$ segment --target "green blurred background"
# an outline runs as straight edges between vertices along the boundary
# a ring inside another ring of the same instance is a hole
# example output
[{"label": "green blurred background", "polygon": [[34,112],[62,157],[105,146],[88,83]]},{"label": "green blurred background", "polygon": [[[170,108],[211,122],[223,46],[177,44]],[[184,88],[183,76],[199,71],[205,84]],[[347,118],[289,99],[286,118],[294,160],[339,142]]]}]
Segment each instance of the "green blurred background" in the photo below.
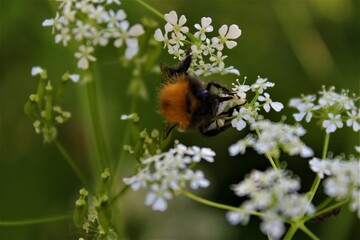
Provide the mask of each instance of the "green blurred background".
[{"label": "green blurred background", "polygon": [[[359,0],[299,0],[295,1],[193,0],[161,1],[149,0],[148,3],[164,14],[174,9],[179,14],[186,14],[190,28],[204,16],[212,16],[214,28],[218,29],[222,24],[237,24],[242,30],[242,35],[238,40],[238,46],[228,54],[227,65],[233,65],[241,71],[241,78],[247,76],[248,83],[252,83],[258,75],[276,83],[276,87],[270,91],[272,98],[287,105],[289,98],[317,92],[322,85],[335,86],[339,90],[344,88],[359,94],[359,53],[360,47]],[[21,0],[9,1],[1,0],[0,11],[1,28],[0,37],[1,74],[0,79],[1,102],[0,129],[0,220],[16,220],[59,215],[71,213],[81,185],[78,179],[54,145],[44,145],[40,136],[36,135],[31,122],[23,112],[23,105],[36,87],[36,79],[30,76],[31,67],[39,65],[48,70],[49,79],[57,81],[65,71],[76,72],[76,62],[73,56],[73,50],[55,44],[50,29],[40,26],[43,20],[54,16],[58,2],[39,0]],[[130,192],[118,204],[123,220],[114,219],[119,225],[123,225],[131,239],[266,239],[260,232],[258,219],[252,218],[248,226],[231,226],[226,222],[223,211],[203,206],[181,196],[170,201],[168,210],[164,213],[154,212],[143,204],[145,192]],[[227,147],[246,134],[230,130],[214,138],[203,138],[198,132],[177,133],[172,136],[187,145],[199,145],[213,148],[217,152],[216,163],[201,166],[212,185],[198,194],[212,200],[237,206],[241,200],[234,196],[229,186],[242,180],[244,175],[254,168],[265,169],[268,165],[266,160],[252,153],[234,158],[228,156]],[[101,118],[110,156],[115,160],[122,148],[122,140],[127,124],[119,120],[119,115],[129,113],[131,96],[126,93],[132,70],[119,65],[117,54],[111,46],[96,51],[103,82],[97,84],[100,97]],[[71,120],[59,128],[59,138],[88,177],[93,173],[90,162],[95,158],[93,138],[85,96],[86,90],[84,86],[70,85],[67,90],[63,107],[73,113]],[[78,239],[79,233],[70,220],[25,226],[0,227],[0,239]],[[353,239],[360,236],[356,214],[350,214],[344,206],[339,216],[308,225],[321,239]],[[160,76],[154,73],[144,77],[149,100],[138,99],[136,109],[142,120],[141,125],[147,129],[162,128],[162,119],[157,113],[156,92],[160,85]],[[343,128],[331,137],[330,150],[337,154],[342,152],[353,153],[353,146],[359,143],[359,136],[347,128]],[[302,159],[290,158],[288,164],[302,179],[303,192],[310,188],[314,175],[308,169],[308,164]],[[123,6],[131,23],[138,22],[140,17],[146,16],[159,20],[153,15],[134,1],[124,0]],[[305,142],[314,149],[317,155],[321,155],[323,134],[314,123],[305,125],[309,133],[304,138]],[[234,80],[234,76],[213,76],[210,78],[228,85]],[[126,158],[122,177],[132,175],[134,163],[127,163]],[[164,50],[157,62],[174,63]],[[286,108],[283,113],[289,116],[286,122],[294,123],[290,110]],[[269,117],[275,121],[281,118],[281,114],[274,114]],[[307,239],[305,235],[298,233],[294,239]]]}]

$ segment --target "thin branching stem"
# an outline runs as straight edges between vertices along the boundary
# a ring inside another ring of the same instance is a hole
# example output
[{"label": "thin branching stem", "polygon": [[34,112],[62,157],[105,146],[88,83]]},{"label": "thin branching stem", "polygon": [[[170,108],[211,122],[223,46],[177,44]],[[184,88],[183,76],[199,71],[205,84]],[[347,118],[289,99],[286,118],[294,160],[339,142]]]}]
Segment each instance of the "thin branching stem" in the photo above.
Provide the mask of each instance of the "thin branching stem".
[{"label": "thin branching stem", "polygon": [[55,145],[68,163],[77,176],[81,181],[85,188],[92,192],[92,189],[91,189],[85,176],[73,159],[68,153],[66,150],[58,140],[56,140],[54,141]]},{"label": "thin branching stem", "polygon": [[6,221],[0,220],[0,226],[16,226],[31,225],[45,223],[58,221],[67,220],[71,219],[73,216],[72,214],[68,214],[66,215],[62,215],[58,216],[48,217],[39,218],[22,220]]}]

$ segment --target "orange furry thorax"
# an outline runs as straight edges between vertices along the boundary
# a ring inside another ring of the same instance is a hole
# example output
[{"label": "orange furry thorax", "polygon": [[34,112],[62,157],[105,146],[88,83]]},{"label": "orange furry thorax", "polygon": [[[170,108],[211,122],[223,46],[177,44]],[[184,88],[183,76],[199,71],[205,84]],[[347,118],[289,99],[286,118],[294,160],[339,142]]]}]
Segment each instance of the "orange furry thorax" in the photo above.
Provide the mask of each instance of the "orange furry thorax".
[{"label": "orange furry thorax", "polygon": [[189,83],[185,75],[180,75],[175,77],[174,81],[166,84],[163,86],[159,93],[160,107],[160,112],[165,118],[169,123],[177,124],[181,129],[186,129],[190,126],[192,114],[198,106],[197,100],[191,92],[189,88]]}]

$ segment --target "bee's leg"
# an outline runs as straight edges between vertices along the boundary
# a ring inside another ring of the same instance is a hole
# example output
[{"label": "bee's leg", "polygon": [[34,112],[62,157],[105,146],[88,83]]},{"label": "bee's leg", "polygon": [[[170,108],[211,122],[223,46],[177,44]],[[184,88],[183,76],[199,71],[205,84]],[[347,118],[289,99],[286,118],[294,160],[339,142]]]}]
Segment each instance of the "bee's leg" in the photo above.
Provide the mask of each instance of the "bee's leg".
[{"label": "bee's leg", "polygon": [[215,129],[208,130],[206,129],[210,126],[206,125],[208,126],[200,126],[199,129],[200,133],[204,136],[215,136],[219,134],[224,131],[230,127],[231,127],[231,124],[226,124],[228,125],[225,125],[221,127],[219,127]]},{"label": "bee's leg", "polygon": [[168,137],[171,132],[177,125],[178,124],[172,124],[174,125],[167,124],[164,129],[163,132],[163,140],[164,140]]},{"label": "bee's leg", "polygon": [[228,89],[228,88],[221,84],[214,81],[211,81],[207,84],[206,89],[206,90],[210,91],[211,87],[216,87],[214,88],[220,89],[226,94],[233,95],[237,94],[236,93]]}]

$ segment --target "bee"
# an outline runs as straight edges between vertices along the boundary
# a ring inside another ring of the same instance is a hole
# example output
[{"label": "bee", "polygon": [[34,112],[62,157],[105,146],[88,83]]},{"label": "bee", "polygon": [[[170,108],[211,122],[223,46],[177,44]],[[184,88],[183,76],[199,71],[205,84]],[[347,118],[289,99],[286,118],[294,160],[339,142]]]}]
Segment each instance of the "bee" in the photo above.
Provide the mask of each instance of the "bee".
[{"label": "bee", "polygon": [[225,130],[231,126],[230,122],[226,122],[226,117],[231,116],[233,111],[239,108],[242,104],[236,105],[229,108],[225,111],[219,112],[219,106],[223,103],[230,100],[239,100],[239,97],[233,92],[224,86],[216,82],[212,81],[205,85],[203,81],[187,73],[192,61],[190,51],[188,50],[185,59],[176,66],[170,67],[161,64],[161,71],[165,82],[159,92],[160,113],[165,119],[167,123],[167,128],[164,132],[165,139],[175,127],[180,131],[198,128],[201,134],[207,136],[213,136]]}]

